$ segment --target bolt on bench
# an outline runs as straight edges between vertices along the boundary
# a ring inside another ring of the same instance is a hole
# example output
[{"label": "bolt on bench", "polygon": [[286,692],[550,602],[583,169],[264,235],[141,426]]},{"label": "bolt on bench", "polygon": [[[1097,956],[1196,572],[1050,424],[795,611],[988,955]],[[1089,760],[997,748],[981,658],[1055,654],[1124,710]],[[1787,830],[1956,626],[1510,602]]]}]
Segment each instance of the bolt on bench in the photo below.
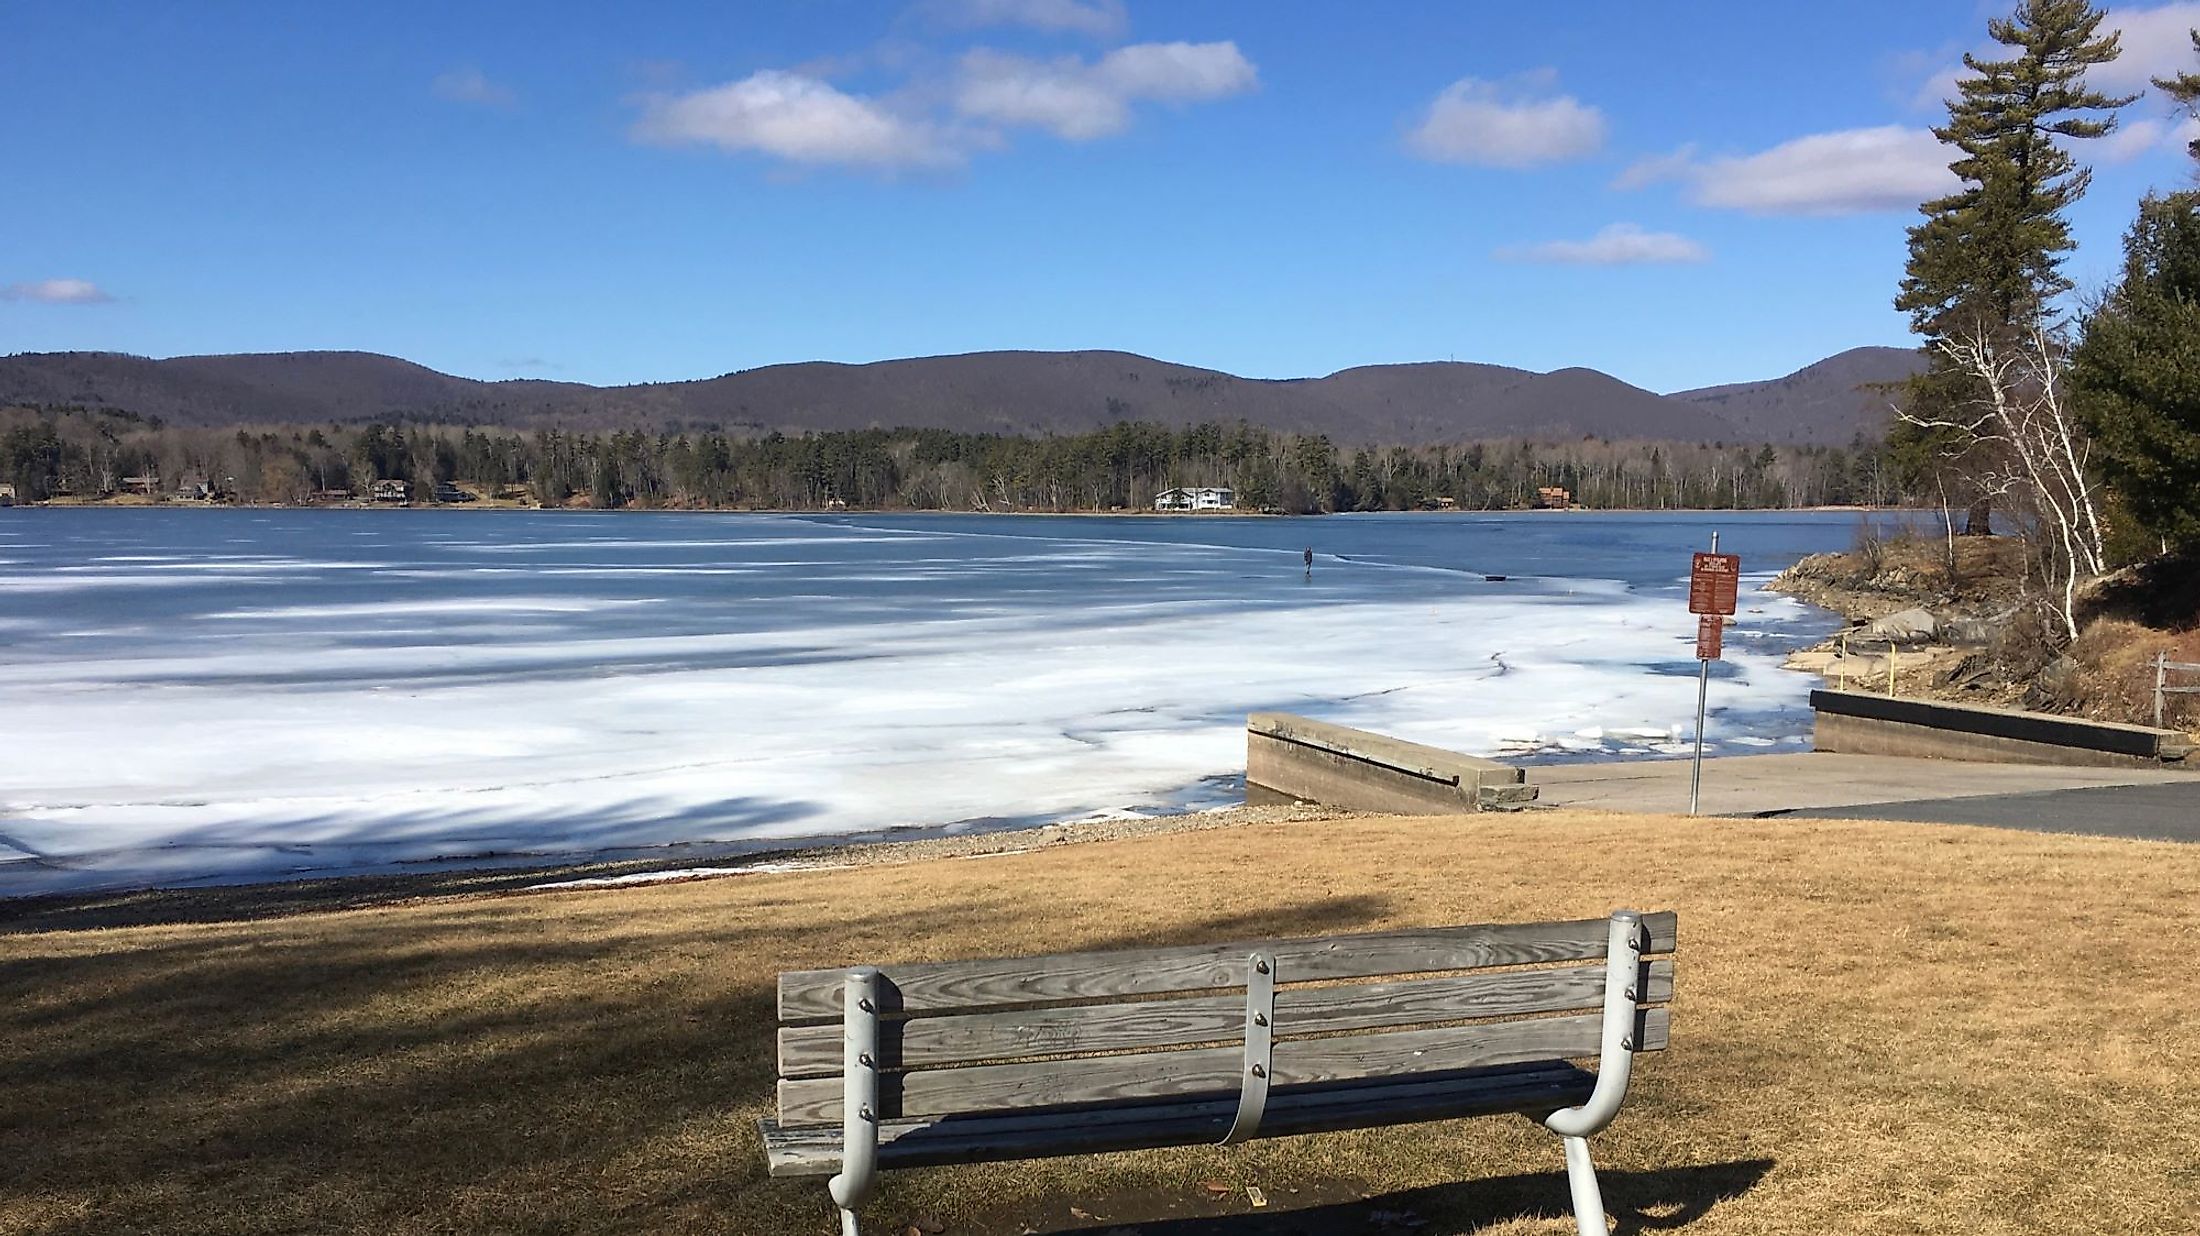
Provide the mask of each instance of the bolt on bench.
[{"label": "bolt on bench", "polygon": [[[825,1175],[846,1236],[880,1169],[1062,1156],[1513,1113],[1536,1119],[1562,1138],[1577,1225],[1584,1236],[1606,1236],[1606,1216],[1585,1139],[1610,1124],[1625,1097],[1634,1053],[1665,1047],[1673,976],[1672,961],[1648,959],[1675,950],[1676,915],[1619,911],[1606,920],[1466,926],[1248,943],[784,973],[780,977],[778,1116],[760,1122],[772,1177]],[[1597,1057],[1594,1074],[1569,1061]]]}]

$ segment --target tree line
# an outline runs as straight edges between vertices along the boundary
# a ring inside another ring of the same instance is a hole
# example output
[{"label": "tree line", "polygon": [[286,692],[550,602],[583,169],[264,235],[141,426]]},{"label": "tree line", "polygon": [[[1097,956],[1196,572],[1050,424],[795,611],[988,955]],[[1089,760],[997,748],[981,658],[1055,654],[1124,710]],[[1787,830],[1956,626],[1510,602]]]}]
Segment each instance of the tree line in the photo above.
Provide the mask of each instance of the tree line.
[{"label": "tree line", "polygon": [[415,500],[430,501],[444,482],[551,506],[749,509],[861,508],[999,512],[1139,510],[1173,487],[1228,486],[1241,508],[1297,513],[1415,509],[1447,500],[1466,510],[1533,506],[1543,488],[1565,488],[1579,504],[1603,508],[1753,508],[1897,504],[1917,499],[1883,445],[1861,440],[1849,446],[1764,446],[1584,440],[1552,443],[1512,439],[1420,447],[1343,447],[1323,436],[1285,434],[1242,423],[1181,428],[1127,421],[1092,433],[1030,437],[911,429],[730,436],[721,433],[513,431],[402,423],[222,431],[169,427],[130,415],[84,409],[17,409],[0,415],[0,473],[24,500],[113,494],[131,477],[158,477],[164,494],[194,482],[235,500],[292,504],[366,497],[376,481],[400,481]]},{"label": "tree line", "polygon": [[[2200,192],[2155,193],[2138,204],[2120,278],[2109,289],[2079,296],[2063,268],[2075,245],[2067,212],[2092,186],[2080,156],[2087,143],[2117,132],[2120,115],[2138,96],[2108,94],[2088,84],[2088,74],[2122,54],[2118,33],[2101,29],[2106,13],[2086,0],[2021,0],[2008,17],[1989,20],[1987,33],[2005,54],[1969,54],[1937,135],[1950,149],[1959,189],[1922,205],[1923,220],[1909,231],[1907,264],[1894,304],[1909,314],[1929,367],[1907,387],[1890,445],[1911,487],[1932,492],[1948,511],[1951,564],[1956,509],[1966,510],[1969,532],[2001,523],[2026,538],[2042,602],[2065,641],[2078,635],[2079,599],[2091,580],[2138,558],[2200,552]],[[2152,83],[2189,116],[2200,102],[2200,73],[2185,72]]]}]

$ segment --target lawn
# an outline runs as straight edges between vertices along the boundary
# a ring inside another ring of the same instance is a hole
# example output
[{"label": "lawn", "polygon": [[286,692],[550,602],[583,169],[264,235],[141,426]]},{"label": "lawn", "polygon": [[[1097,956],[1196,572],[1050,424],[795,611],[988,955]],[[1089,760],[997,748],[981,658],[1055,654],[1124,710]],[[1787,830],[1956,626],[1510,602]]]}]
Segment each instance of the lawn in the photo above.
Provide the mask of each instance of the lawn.
[{"label": "lawn", "polygon": [[[1444,924],[1598,916],[1617,906],[1678,910],[1681,927],[1672,1050],[1645,1059],[1631,1105],[1595,1143],[1621,1229],[1702,1233],[2191,1231],[2200,1220],[2200,968],[2200,847],[1895,824],[1700,821],[1547,812],[1453,820],[1336,820],[1257,825],[1046,848],[1028,853],[602,891],[441,898],[319,912],[240,892],[178,902],[180,922],[84,928],[67,916],[16,916],[0,947],[0,1232],[832,1232],[821,1181],[766,1181],[754,1127],[772,1093],[773,978],[780,969]],[[1120,1228],[1175,1234],[1355,1231],[1570,1233],[1557,1139],[1510,1117],[1180,1151],[890,1174],[867,1214],[878,1233],[929,1220],[957,1234]],[[121,917],[161,919],[157,897]]]}]

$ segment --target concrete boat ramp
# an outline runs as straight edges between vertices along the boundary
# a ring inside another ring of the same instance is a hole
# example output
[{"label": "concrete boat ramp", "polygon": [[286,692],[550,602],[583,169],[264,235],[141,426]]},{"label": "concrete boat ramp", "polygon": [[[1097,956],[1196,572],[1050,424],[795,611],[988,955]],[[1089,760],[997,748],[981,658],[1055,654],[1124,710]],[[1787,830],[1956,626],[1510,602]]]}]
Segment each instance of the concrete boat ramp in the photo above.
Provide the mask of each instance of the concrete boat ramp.
[{"label": "concrete boat ramp", "polygon": [[[1704,815],[1751,817],[1859,818],[1983,824],[2061,832],[2200,841],[2200,773],[2176,769],[2081,767],[1969,762],[1894,756],[1815,752],[1710,758],[1704,761],[1700,806]],[[1526,769],[1528,783],[1538,788],[1537,805],[1651,814],[1682,814],[1687,811],[1691,762],[1685,758],[1606,763],[1533,766]]]},{"label": "concrete boat ramp", "polygon": [[[1980,824],[2033,830],[2200,842],[2200,764],[2192,735],[2175,730],[1942,701],[1899,698],[1857,692],[1820,690],[1810,694],[1816,720],[1811,753],[1717,758],[1705,762],[1701,803],[1706,815],[1766,817],[1855,818]],[[1543,804],[1633,812],[1685,812],[1688,804],[1688,760],[1538,767],[1526,778]]]},{"label": "concrete boat ramp", "polygon": [[[1819,718],[1813,752],[1717,757],[1704,761],[1700,814],[1731,817],[1857,818],[1977,824],[2043,831],[2200,842],[2200,765],[2191,736],[2182,732],[1994,709],[1818,692],[1812,696]],[[1259,712],[1247,721],[1247,801],[1310,801],[1357,811],[1439,815],[1562,808],[1668,815],[1688,812],[1692,761],[1684,758],[1525,766],[1505,764],[1289,714]]]}]

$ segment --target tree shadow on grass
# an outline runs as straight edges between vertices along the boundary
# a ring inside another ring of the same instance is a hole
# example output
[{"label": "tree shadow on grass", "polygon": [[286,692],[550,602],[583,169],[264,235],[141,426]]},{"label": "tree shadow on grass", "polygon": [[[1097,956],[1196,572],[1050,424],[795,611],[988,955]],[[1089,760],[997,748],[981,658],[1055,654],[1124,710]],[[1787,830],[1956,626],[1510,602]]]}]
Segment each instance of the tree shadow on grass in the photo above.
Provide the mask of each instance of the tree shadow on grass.
[{"label": "tree shadow on grass", "polygon": [[[1274,1206],[1250,1212],[1141,1219],[1134,1215],[1188,1207],[1181,1198],[1093,1199],[1079,1207],[1109,1214],[1107,1218],[1078,1219],[1065,1226],[1013,1221],[1004,1229],[1053,1234],[1094,1230],[1138,1236],[1408,1236],[1421,1232],[1462,1233],[1517,1220],[1571,1220],[1572,1214],[1565,1172],[1549,1170],[1334,1201],[1282,1199],[1299,1205],[1288,1209]],[[1773,1159],[1750,1159],[1640,1171],[1600,1170],[1599,1177],[1616,1236],[1632,1236],[1687,1228],[1720,1203],[1743,1196],[1772,1170]],[[1234,1193],[1213,1206],[1245,1207],[1246,1198]]]},{"label": "tree shadow on grass", "polygon": [[[428,850],[448,857],[428,860],[387,859],[382,872],[354,875],[332,871],[288,879],[269,869],[262,882],[10,896],[0,883],[0,934],[93,928],[248,921],[446,896],[519,891],[548,881],[641,873],[760,855],[789,847],[788,839],[754,835],[817,816],[823,809],[807,801],[734,797],[703,804],[640,799],[585,811],[539,814],[519,823],[480,820],[461,812],[415,811],[348,825],[336,817],[300,818],[290,826],[317,841],[297,849],[301,866],[317,851],[325,862],[373,866],[378,848],[395,854]],[[240,841],[219,827],[174,834],[158,850],[252,850],[262,863],[279,848],[260,840]],[[681,844],[634,843],[635,835],[676,823],[723,839]],[[528,852],[515,846],[535,832],[552,852]],[[54,860],[54,866],[66,871],[69,860]]]},{"label": "tree shadow on grass", "polygon": [[754,1123],[773,1101],[776,972],[866,960],[888,963],[932,948],[971,955],[1205,943],[1236,936],[1313,935],[1362,927],[1390,910],[1381,895],[1279,903],[1172,924],[1130,923],[1110,934],[1060,933],[1025,904],[982,895],[924,905],[865,904],[806,930],[813,902],[742,909],[743,898],[544,899],[536,905],[442,906],[173,933],[122,949],[87,952],[75,941],[0,963],[0,1155],[25,1185],[0,1203],[0,1227],[18,1206],[58,1235],[115,1231],[810,1231],[822,1201],[818,1181],[766,1181]]}]

